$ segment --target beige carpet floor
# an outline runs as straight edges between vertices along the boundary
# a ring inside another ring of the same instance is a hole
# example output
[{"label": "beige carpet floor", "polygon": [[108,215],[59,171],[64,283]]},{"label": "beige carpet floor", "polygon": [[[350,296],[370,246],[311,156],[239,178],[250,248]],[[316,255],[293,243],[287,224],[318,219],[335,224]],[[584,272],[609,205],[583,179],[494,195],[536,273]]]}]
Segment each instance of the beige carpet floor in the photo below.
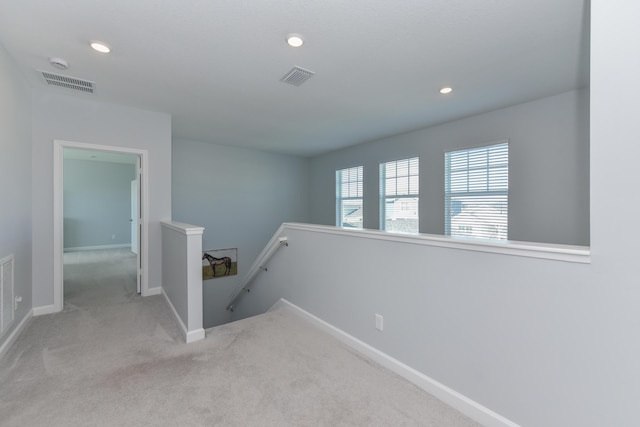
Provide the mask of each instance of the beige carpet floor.
[{"label": "beige carpet floor", "polygon": [[161,296],[142,298],[135,294],[135,276],[127,266],[132,262],[126,251],[83,255],[85,260],[67,259],[65,265],[65,308],[63,312],[35,318],[0,363],[0,426],[428,426],[457,427],[478,425],[400,377],[361,356],[288,310],[279,310],[207,330],[207,339],[188,345],[184,343]]}]

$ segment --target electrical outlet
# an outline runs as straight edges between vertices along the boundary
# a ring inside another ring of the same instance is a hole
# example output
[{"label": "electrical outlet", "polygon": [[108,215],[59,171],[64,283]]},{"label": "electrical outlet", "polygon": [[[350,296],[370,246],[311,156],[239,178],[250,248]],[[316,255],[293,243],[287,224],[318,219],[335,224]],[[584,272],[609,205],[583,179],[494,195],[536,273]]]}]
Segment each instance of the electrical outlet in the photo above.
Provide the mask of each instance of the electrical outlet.
[{"label": "electrical outlet", "polygon": [[383,316],[378,314],[375,314],[375,326],[379,331],[383,331]]},{"label": "electrical outlet", "polygon": [[113,234],[111,236],[112,240],[115,240],[116,236],[117,235]]},{"label": "electrical outlet", "polygon": [[14,307],[14,311],[17,310],[18,306],[18,304],[22,302],[22,297],[20,296],[16,296],[15,298]]}]

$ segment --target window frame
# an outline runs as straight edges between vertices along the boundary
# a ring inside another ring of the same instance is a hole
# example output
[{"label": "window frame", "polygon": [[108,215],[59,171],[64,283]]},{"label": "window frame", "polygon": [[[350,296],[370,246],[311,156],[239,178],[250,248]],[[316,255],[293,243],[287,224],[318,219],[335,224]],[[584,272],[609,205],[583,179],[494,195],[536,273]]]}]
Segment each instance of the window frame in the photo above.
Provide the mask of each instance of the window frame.
[{"label": "window frame", "polygon": [[[445,224],[444,235],[454,237],[465,237],[487,239],[504,241],[508,240],[509,228],[508,214],[509,204],[509,140],[505,139],[468,148],[448,151],[444,153],[445,182],[444,187],[444,216]],[[451,197],[488,198],[504,199],[500,214],[504,216],[504,223],[498,222],[494,224],[498,236],[494,237],[452,233],[453,206]],[[466,172],[466,181],[467,191],[451,191],[452,181],[451,173],[452,169],[451,162],[451,155],[465,152],[467,156],[467,168],[458,168],[456,172]],[[475,154],[482,151],[486,152],[486,161],[484,167],[476,166],[470,167],[470,154]],[[495,164],[490,157],[490,153],[495,155]],[[486,190],[478,190],[478,186],[484,186]],[[472,186],[477,187],[472,191],[468,188]],[[485,178],[477,178],[484,173]],[[476,175],[472,179],[471,175]],[[504,231],[499,230],[503,227]]]},{"label": "window frame", "polygon": [[[336,171],[336,226],[344,228],[354,229],[358,230],[363,229],[364,221],[364,200],[363,196],[364,192],[364,169],[363,165],[360,165],[337,170]],[[343,212],[344,201],[356,201],[360,200],[360,204],[362,212],[362,226],[358,227],[345,227]],[[354,196],[349,195],[345,197],[343,196],[342,191],[343,187],[356,182],[356,195]],[[352,171],[355,171],[356,179],[354,180],[350,180]],[[343,181],[343,175],[347,175],[348,179]]]},{"label": "window frame", "polygon": [[[419,234],[420,230],[419,212],[420,198],[419,184],[420,170],[420,166],[419,155],[411,157],[388,161],[379,164],[379,187],[380,191],[379,198],[379,229],[384,231],[402,233],[415,234]],[[410,231],[387,230],[386,224],[387,218],[387,199],[416,199],[416,217],[417,229]],[[395,194],[387,195],[387,182],[388,178],[387,169],[391,164],[395,164],[395,175],[391,178],[395,180],[396,189]],[[398,178],[407,178],[407,194],[398,194]],[[398,175],[398,162],[407,162],[407,175]],[[415,178],[415,185],[412,185],[412,178]],[[418,191],[412,192],[413,186]],[[415,169],[418,173],[412,173]],[[415,165],[411,166],[414,161]]]}]

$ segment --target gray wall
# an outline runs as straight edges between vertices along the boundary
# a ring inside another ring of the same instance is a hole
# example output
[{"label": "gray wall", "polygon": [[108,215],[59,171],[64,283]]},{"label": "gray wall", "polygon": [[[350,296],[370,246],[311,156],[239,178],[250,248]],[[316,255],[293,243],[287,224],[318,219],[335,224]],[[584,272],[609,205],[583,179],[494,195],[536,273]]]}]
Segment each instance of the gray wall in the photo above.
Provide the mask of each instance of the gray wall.
[{"label": "gray wall", "polygon": [[589,90],[574,91],[401,135],[359,145],[312,158],[311,166],[311,203],[312,223],[335,225],[335,171],[349,166],[364,165],[364,227],[379,229],[379,191],[378,172],[380,163],[392,160],[420,156],[420,229],[421,233],[444,234],[444,152],[481,145],[508,138],[510,162],[509,179],[509,240],[589,245]]},{"label": "gray wall", "polygon": [[[284,298],[334,326],[522,426],[554,426],[623,425],[612,423],[589,423],[588,417],[581,418],[581,399],[603,397],[597,395],[577,394],[591,379],[582,361],[597,362],[589,353],[599,336],[588,333],[597,321],[584,300],[600,284],[591,277],[594,270],[590,265],[437,247],[392,241],[285,228],[283,233],[288,239],[289,246],[278,251],[269,264],[268,271],[259,274],[251,289],[234,308],[234,320],[263,312],[280,298]],[[375,313],[384,316],[384,332],[375,330]]]},{"label": "gray wall", "polygon": [[[15,68],[4,47],[0,44],[0,180],[2,187],[2,199],[0,211],[0,259],[14,253],[14,279],[16,296],[22,296],[23,300],[16,312],[13,328],[26,316],[32,306],[31,275],[31,238],[32,234],[31,221],[31,100],[30,90]],[[8,330],[3,339],[10,335]]]},{"label": "gray wall", "polygon": [[[282,279],[303,287],[289,291],[293,300],[316,314],[523,426],[638,426],[638,397],[640,393],[640,340],[636,339],[640,328],[640,290],[638,270],[640,229],[631,222],[640,216],[640,198],[635,174],[640,156],[638,108],[640,59],[632,55],[640,35],[637,18],[640,14],[640,3],[621,0],[591,2],[590,164],[590,222],[591,264],[583,265],[510,256],[430,248],[400,252],[410,269],[392,274],[383,269],[379,275],[374,255],[384,252],[393,256],[398,245],[380,244],[368,247],[352,239],[337,246],[316,237],[302,244],[294,233],[287,252],[281,252],[269,272],[259,277],[246,301],[266,300],[260,289],[271,285],[282,296]],[[336,248],[340,254],[350,252],[349,265],[358,265],[360,274],[328,275],[326,266],[296,263],[321,250]],[[385,332],[376,335],[373,325],[373,312],[385,314]],[[285,253],[289,255],[286,273],[275,264]]]},{"label": "gray wall", "polygon": [[[131,244],[131,181],[135,179],[135,165],[105,162],[71,159],[64,159],[64,248],[73,248]],[[114,234],[116,239],[111,239]]]},{"label": "gray wall", "polygon": [[51,219],[53,210],[53,141],[57,140],[149,150],[149,168],[146,175],[149,181],[149,289],[161,287],[161,238],[160,221],[171,219],[171,120],[170,115],[100,102],[89,96],[72,97],[52,92],[33,91],[33,192],[32,196],[33,210],[33,252],[39,261],[32,267],[34,307],[53,305],[53,224]]},{"label": "gray wall", "polygon": [[238,248],[238,276],[204,281],[204,328],[228,321],[228,314],[224,309],[234,288],[282,222],[292,221],[305,222],[309,221],[308,208],[309,195],[308,178],[308,160],[295,156],[275,154],[254,150],[175,139],[173,143],[173,201],[172,208],[173,220],[205,227],[203,238],[203,249]]}]

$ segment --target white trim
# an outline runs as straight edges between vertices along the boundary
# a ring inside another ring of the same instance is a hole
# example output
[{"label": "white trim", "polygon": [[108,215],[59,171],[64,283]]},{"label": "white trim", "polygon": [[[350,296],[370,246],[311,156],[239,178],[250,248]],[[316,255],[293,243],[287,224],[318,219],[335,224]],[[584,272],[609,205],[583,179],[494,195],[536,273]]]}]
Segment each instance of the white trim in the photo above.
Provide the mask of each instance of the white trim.
[{"label": "white trim", "polygon": [[[10,320],[6,325],[4,322],[4,318],[0,320],[0,340],[11,328],[15,320],[16,302],[15,289],[15,285],[14,281],[15,277],[15,257],[14,253],[0,259],[0,291],[3,295],[0,295],[0,303],[4,306],[6,306],[3,298],[8,297],[10,304]],[[4,272],[5,266],[6,264],[9,272],[11,273],[7,283],[5,283]],[[5,317],[4,308],[0,308],[0,315]]]},{"label": "white trim", "polygon": [[161,295],[162,291],[162,288],[160,287],[152,287],[154,288],[149,288],[146,293],[145,296],[150,296]]},{"label": "white trim", "polygon": [[202,328],[196,330],[190,331],[186,334],[185,340],[187,344],[201,340],[202,340],[206,337],[205,330]]},{"label": "white trim", "polygon": [[20,322],[13,330],[5,339],[0,346],[0,360],[2,359],[24,330],[35,313],[33,309],[28,312]]},{"label": "white trim", "polygon": [[489,141],[486,141],[475,144],[461,146],[451,149],[442,147],[442,153],[445,153],[453,151],[471,150],[484,147],[486,146],[502,144],[503,143],[510,143],[510,138],[505,138],[501,139]]},{"label": "white trim", "polygon": [[400,242],[421,245],[498,254],[536,258],[578,263],[591,263],[591,254],[590,247],[583,246],[511,241],[490,240],[471,238],[466,238],[427,234],[398,234],[379,230],[361,229],[356,230],[332,226],[296,223],[284,223],[281,227],[312,232],[319,232],[332,234],[347,235],[354,237]]},{"label": "white trim", "polygon": [[178,314],[175,308],[172,303],[162,288],[161,293],[165,301],[172,312],[181,333],[187,344],[200,340],[205,339],[205,330],[202,328],[191,331],[188,331],[184,323]]},{"label": "white trim", "polygon": [[139,165],[137,178],[138,180],[138,190],[142,191],[141,204],[138,209],[142,211],[142,216],[141,220],[142,224],[141,232],[138,237],[139,254],[142,250],[141,265],[142,274],[141,287],[141,296],[144,297],[160,294],[156,291],[150,291],[149,286],[149,221],[149,183],[148,150],[137,150],[139,157]]},{"label": "white trim", "polygon": [[61,311],[56,308],[56,306],[52,304],[52,305],[33,307],[32,311],[34,316],[37,316],[51,314]]},{"label": "white trim", "polygon": [[171,311],[174,317],[182,335],[185,340],[188,332],[186,326],[180,317],[172,303],[167,295],[164,291],[164,289],[161,290],[161,295],[162,295],[167,305]]},{"label": "white trim", "polygon": [[53,312],[58,312],[63,310],[63,285],[64,281],[63,274],[63,259],[64,247],[63,228],[64,224],[63,203],[63,197],[64,187],[63,180],[64,158],[64,145],[60,142],[54,140],[53,167],[53,244]]},{"label": "white trim", "polygon": [[184,223],[173,221],[161,221],[161,225],[165,226],[165,227],[173,230],[179,232],[184,235],[202,235],[205,229],[204,227],[196,226]]},{"label": "white trim", "polygon": [[132,244],[120,244],[106,245],[92,246],[74,247],[70,247],[64,248],[64,252],[76,252],[81,251],[98,250],[109,249],[126,248],[130,248]]},{"label": "white trim", "polygon": [[399,375],[445,403],[483,425],[489,427],[519,427],[519,425],[496,413],[456,391],[401,362],[350,335],[284,299],[280,299],[269,310],[287,307],[300,316],[305,318],[318,327],[361,354]]},{"label": "white trim", "polygon": [[64,148],[76,148],[103,151],[124,153],[136,155],[140,158],[143,177],[142,188],[143,194],[141,206],[143,216],[142,221],[142,232],[143,236],[140,242],[142,253],[141,261],[142,269],[141,295],[145,297],[151,294],[148,287],[148,258],[149,254],[148,239],[149,185],[148,172],[148,150],[136,149],[126,147],[110,146],[59,140],[54,140],[53,171],[53,300],[54,312],[60,312],[63,308],[64,281],[63,276],[63,188]]}]

